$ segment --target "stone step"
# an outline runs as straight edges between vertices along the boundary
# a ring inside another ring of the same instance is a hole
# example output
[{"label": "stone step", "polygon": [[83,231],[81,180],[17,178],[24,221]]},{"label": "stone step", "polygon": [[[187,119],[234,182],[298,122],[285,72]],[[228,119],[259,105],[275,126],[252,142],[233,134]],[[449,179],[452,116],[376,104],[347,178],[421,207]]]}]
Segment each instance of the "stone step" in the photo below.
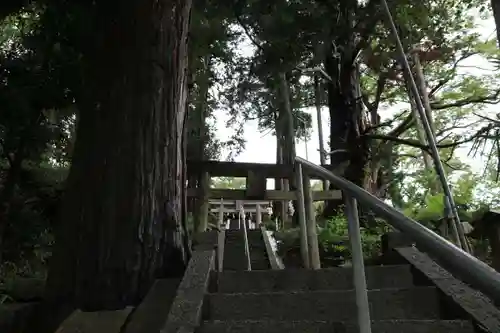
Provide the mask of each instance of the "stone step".
[{"label": "stone step", "polygon": [[[221,272],[216,275],[216,283],[219,292],[226,293],[263,292],[281,291],[320,290],[346,290],[353,289],[353,272],[352,268],[329,268],[318,270],[294,269],[242,272]],[[410,266],[404,265],[395,265],[391,266],[366,266],[367,285],[369,289],[396,288],[412,287],[413,283],[413,278],[410,270]]]},{"label": "stone step", "polygon": [[[338,322],[316,321],[279,321],[271,320],[269,321],[220,321],[204,322],[199,330],[198,328],[197,333],[227,333],[231,332],[252,333],[354,333],[358,333],[357,328],[353,325],[347,325]],[[374,321],[372,324],[372,333],[473,333],[474,329],[472,323],[465,321],[405,320],[399,321]]]},{"label": "stone step", "polygon": [[[243,231],[239,230],[237,231],[226,231],[226,239],[224,249],[224,265],[223,269],[227,271],[245,271],[247,267],[246,264],[245,247],[243,235]],[[270,268],[269,260],[268,260],[264,241],[260,230],[248,230],[247,234],[248,238],[252,269],[253,270],[266,270]]]},{"label": "stone step", "polygon": [[[355,292],[351,291],[320,291],[259,293],[227,294],[219,293],[207,295],[205,305],[205,318],[212,320],[223,320],[229,318],[233,320],[259,320],[263,319],[286,320],[317,320],[356,321],[356,313]],[[418,319],[440,319],[438,291],[433,287],[415,287],[403,289],[382,289],[369,291],[371,318],[375,320]]]}]

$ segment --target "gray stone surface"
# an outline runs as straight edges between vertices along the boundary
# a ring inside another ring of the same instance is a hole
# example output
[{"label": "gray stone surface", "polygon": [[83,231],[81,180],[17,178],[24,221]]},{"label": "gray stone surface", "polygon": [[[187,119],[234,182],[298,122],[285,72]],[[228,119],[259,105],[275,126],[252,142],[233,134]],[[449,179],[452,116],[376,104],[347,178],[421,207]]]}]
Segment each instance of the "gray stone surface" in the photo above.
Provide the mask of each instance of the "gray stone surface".
[{"label": "gray stone surface", "polygon": [[160,333],[182,333],[194,332],[195,328],[199,325],[201,318],[204,298],[208,288],[210,272],[214,267],[215,261],[215,251],[194,251],[183,278],[180,284],[175,298],[173,302],[165,324]]},{"label": "gray stone surface", "polygon": [[271,268],[269,260],[267,253],[267,249],[262,235],[262,231],[259,229],[255,230],[248,230],[247,235],[248,233],[249,247],[250,251],[251,263],[252,270],[267,270]]},{"label": "gray stone surface", "polygon": [[245,251],[243,239],[243,232],[238,230],[226,230],[225,233],[224,256],[223,259],[223,270],[236,270],[243,271],[247,269]]},{"label": "gray stone surface", "polygon": [[282,321],[268,320],[266,321],[221,321],[205,322],[198,332],[203,333],[228,333],[232,332],[253,333],[278,333],[282,332],[293,333],[346,333],[345,325],[341,323],[318,321]]},{"label": "gray stone surface", "polygon": [[281,270],[285,268],[281,258],[277,255],[277,244],[273,234],[271,231],[267,231],[265,227],[261,226],[260,228],[264,242],[269,262],[270,268],[274,270]]},{"label": "gray stone surface", "polygon": [[[224,250],[224,270],[243,271],[247,270],[247,265],[245,251],[244,234],[242,230],[226,230]],[[251,263],[252,270],[265,270],[270,269],[270,265],[264,240],[260,229],[255,230],[248,230],[247,234],[249,246]]]},{"label": "gray stone surface", "polygon": [[474,319],[490,332],[495,333],[500,331],[500,310],[496,308],[489,298],[480,292],[473,289],[464,283],[455,278],[447,271],[441,267],[425,254],[413,247],[397,248],[398,254],[404,258],[419,271],[432,281],[437,288],[453,302],[467,313],[470,317]]},{"label": "gray stone surface", "polygon": [[8,281],[0,285],[0,292],[9,296],[16,301],[21,302],[27,302],[32,301],[41,300],[43,296],[45,285],[45,280],[41,279],[29,278],[21,278],[19,277]]},{"label": "gray stone surface", "polygon": [[[236,320],[254,319],[299,320],[305,319],[316,320],[356,321],[355,291],[310,291],[308,292],[284,292],[253,294],[210,294],[207,298],[207,309],[206,316],[211,319],[222,320],[229,318]],[[438,297],[436,289],[431,287],[415,287],[417,288],[373,290],[369,292],[370,311],[373,320],[400,319],[438,319],[440,314]]]},{"label": "gray stone surface", "polygon": [[0,304],[0,332],[21,332],[27,323],[27,319],[31,315],[37,304],[38,303],[14,303],[12,304]]},{"label": "gray stone surface", "polygon": [[240,223],[239,223],[238,219],[233,219],[235,220],[231,220],[229,224],[229,230],[239,230]]},{"label": "gray stone surface", "polygon": [[[290,290],[344,290],[353,289],[353,285],[352,268],[331,268],[318,270],[294,269],[243,272],[230,271],[218,273],[218,291],[224,293],[259,292],[281,291]],[[370,266],[366,267],[367,284],[369,289],[394,288],[412,287],[413,283],[412,276],[409,265],[390,266]]]},{"label": "gray stone surface", "polygon": [[87,312],[83,312],[79,310],[74,311],[59,327],[55,333],[120,333],[123,326],[133,308],[129,307],[123,310],[109,311]]},{"label": "gray stone surface", "polygon": [[[440,320],[399,320],[395,321],[380,321],[372,323],[372,333],[474,333],[474,328],[472,322],[458,320],[454,321]],[[349,326],[347,329],[347,333],[358,333],[357,327]]]},{"label": "gray stone surface", "polygon": [[[347,325],[338,322],[316,321],[276,321],[271,320],[267,321],[223,321],[205,322],[198,332],[203,333],[227,333],[231,332],[252,333],[319,333],[357,333],[359,332],[354,325]],[[421,320],[403,320],[401,321],[383,321],[373,322],[372,327],[372,333],[474,333],[472,323],[464,321],[443,321]]]},{"label": "gray stone surface", "polygon": [[208,231],[199,233],[195,233],[193,236],[193,249],[196,250],[211,250],[216,248],[218,243],[218,231],[216,230],[210,230],[212,231]]},{"label": "gray stone surface", "polygon": [[411,246],[415,243],[401,232],[394,231],[396,232],[390,232],[383,235],[382,236],[382,252],[386,253],[396,248],[401,247],[406,247]]},{"label": "gray stone surface", "polygon": [[180,280],[181,279],[161,279],[155,281],[148,294],[132,314],[129,319],[123,333],[133,333],[154,332],[158,332],[164,325],[171,306],[176,295]]}]

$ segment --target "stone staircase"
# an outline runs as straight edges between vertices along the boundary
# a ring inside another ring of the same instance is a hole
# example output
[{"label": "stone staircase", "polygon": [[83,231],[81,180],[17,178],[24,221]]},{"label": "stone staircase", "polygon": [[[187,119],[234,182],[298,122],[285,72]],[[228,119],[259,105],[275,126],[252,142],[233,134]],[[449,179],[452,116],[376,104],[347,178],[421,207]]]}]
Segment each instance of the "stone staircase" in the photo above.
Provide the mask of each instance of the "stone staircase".
[{"label": "stone staircase", "polygon": [[[357,333],[355,293],[352,284],[352,268],[334,268],[314,271],[299,269],[248,271],[212,272],[209,291],[205,298],[202,315],[202,324],[196,332],[203,333],[222,333],[226,332],[265,333],[277,332],[298,333],[318,333],[322,332]],[[473,333],[474,329],[471,322],[450,317],[443,308],[446,304],[436,287],[414,286],[412,274],[408,265],[391,265],[387,266],[371,266],[366,269],[373,333]]]},{"label": "stone staircase", "polygon": [[[243,271],[247,269],[247,262],[245,254],[244,239],[244,232],[241,230],[232,230],[230,229],[225,231],[224,259],[223,264],[223,269],[226,271]],[[258,230],[247,230],[247,234],[250,252],[251,266],[253,270],[266,270],[270,268],[269,259],[268,261],[267,253],[261,230],[257,229]]]}]

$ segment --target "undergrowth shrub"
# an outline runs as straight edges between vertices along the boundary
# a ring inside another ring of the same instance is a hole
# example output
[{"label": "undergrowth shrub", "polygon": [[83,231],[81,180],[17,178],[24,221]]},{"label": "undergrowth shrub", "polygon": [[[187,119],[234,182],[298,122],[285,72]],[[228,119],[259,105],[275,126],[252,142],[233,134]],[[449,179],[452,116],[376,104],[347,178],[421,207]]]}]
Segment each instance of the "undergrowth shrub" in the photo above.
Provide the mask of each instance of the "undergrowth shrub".
[{"label": "undergrowth shrub", "polygon": [[[328,220],[318,221],[317,226],[318,242],[322,266],[327,267],[331,267],[338,266],[346,262],[351,260],[351,252],[346,218],[339,214]],[[286,265],[297,266],[301,266],[300,247],[300,233],[298,228],[289,229],[275,232],[275,237],[278,242],[278,253],[283,259]],[[361,235],[363,252],[365,260],[369,261],[378,258],[381,253],[381,235],[389,230],[385,223],[378,221],[379,222],[369,228],[361,227]]]}]

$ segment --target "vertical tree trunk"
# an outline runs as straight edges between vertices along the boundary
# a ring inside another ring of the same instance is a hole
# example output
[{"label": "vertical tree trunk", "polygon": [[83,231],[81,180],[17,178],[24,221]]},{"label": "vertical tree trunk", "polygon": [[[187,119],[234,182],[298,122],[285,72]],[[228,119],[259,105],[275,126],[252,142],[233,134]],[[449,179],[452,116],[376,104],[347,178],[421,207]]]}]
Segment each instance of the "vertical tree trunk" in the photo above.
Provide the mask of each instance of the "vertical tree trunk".
[{"label": "vertical tree trunk", "polygon": [[491,0],[492,10],[493,8],[493,14],[494,16],[497,34],[497,42],[500,47],[500,0]]},{"label": "vertical tree trunk", "polygon": [[280,98],[281,102],[280,115],[280,124],[282,129],[283,147],[283,164],[294,164],[296,152],[295,143],[295,137],[293,119],[293,115],[291,107],[290,98],[289,84],[285,73],[279,73],[280,89]]},{"label": "vertical tree trunk", "polygon": [[[282,154],[283,164],[292,165],[295,163],[296,152],[295,141],[295,134],[293,120],[293,114],[291,104],[290,88],[286,73],[282,72],[279,73],[280,95],[280,118],[279,120],[282,132],[281,131],[282,143]],[[285,179],[283,182],[283,186],[282,190],[286,191],[295,190],[295,183],[293,178],[291,179]],[[289,202],[284,201],[281,208],[283,225],[285,225],[285,221],[288,220],[288,207]]]},{"label": "vertical tree trunk", "polygon": [[[275,130],[276,136],[276,164],[284,164],[283,157],[283,146],[284,148],[283,140],[283,136],[282,121],[279,112],[275,112],[274,115]],[[275,201],[273,204],[273,210],[274,216],[283,221],[286,217],[286,212],[285,208],[287,206],[281,201]],[[280,178],[275,178],[275,190],[283,190],[284,186],[284,181]]]},{"label": "vertical tree trunk", "polygon": [[[435,135],[435,126],[433,118],[432,111],[428,94],[427,87],[422,67],[420,61],[418,52],[413,53],[413,58],[415,73],[415,80],[420,91],[420,95],[413,98],[421,98],[425,110],[425,114],[432,131],[433,135]],[[431,181],[429,190],[431,194],[435,194],[439,192],[441,187],[435,171],[433,160],[428,151],[422,150],[424,165],[427,171],[433,172],[433,175],[436,175]],[[416,120],[415,124],[420,142],[428,146],[428,141],[417,108],[415,100],[411,99],[412,95],[409,86],[408,89],[412,111]]]},{"label": "vertical tree trunk", "polygon": [[[193,119],[189,124],[192,128],[191,147],[190,155],[193,160],[200,160],[202,161],[207,159],[208,129],[206,124],[206,120],[208,116],[207,111],[207,106],[209,94],[210,82],[210,67],[211,59],[210,55],[205,55],[199,62],[201,69],[198,70],[195,79],[197,86],[196,100],[194,100],[195,107],[191,110]],[[195,217],[200,215],[200,210],[203,206],[200,198],[193,198],[192,202],[194,221],[195,225],[193,229],[198,230],[200,221]],[[203,185],[203,176],[201,172],[200,174],[192,175],[191,183],[194,183],[192,188],[201,188]]]},{"label": "vertical tree trunk", "polygon": [[[355,49],[355,36],[352,31],[353,23],[353,14],[357,3],[343,5],[342,14],[339,19],[340,29],[344,32],[343,37],[335,40],[336,50],[331,48],[326,51],[325,62],[327,74],[333,79],[328,84],[328,105],[330,113],[330,144],[332,152],[338,151],[330,156],[331,165],[337,165],[348,160],[349,165],[344,174],[345,177],[359,186],[364,188],[366,179],[365,170],[368,162],[369,152],[369,147],[361,135],[364,130],[364,125],[361,100],[359,89],[359,67],[353,62]],[[326,217],[334,215],[342,201],[328,201],[323,214]]]},{"label": "vertical tree trunk", "polygon": [[[315,103],[317,118],[318,131],[318,135],[320,155],[320,163],[324,166],[326,163],[326,153],[324,145],[323,130],[323,126],[321,110],[322,96],[322,89],[319,76],[317,73],[314,77],[315,97]],[[327,180],[323,180],[323,190],[327,190],[329,186],[329,182]]]},{"label": "vertical tree trunk", "polygon": [[138,302],[145,294],[156,277],[182,274],[186,259],[186,250],[183,245],[182,198],[183,177],[182,138],[186,107],[187,34],[191,0],[124,0],[118,6],[111,1],[94,1],[96,34],[84,54],[87,96],[81,106],[81,117],[78,127],[78,136],[64,200],[61,227],[58,231],[56,247],[50,268],[48,286],[48,300],[88,310],[121,308]]}]

